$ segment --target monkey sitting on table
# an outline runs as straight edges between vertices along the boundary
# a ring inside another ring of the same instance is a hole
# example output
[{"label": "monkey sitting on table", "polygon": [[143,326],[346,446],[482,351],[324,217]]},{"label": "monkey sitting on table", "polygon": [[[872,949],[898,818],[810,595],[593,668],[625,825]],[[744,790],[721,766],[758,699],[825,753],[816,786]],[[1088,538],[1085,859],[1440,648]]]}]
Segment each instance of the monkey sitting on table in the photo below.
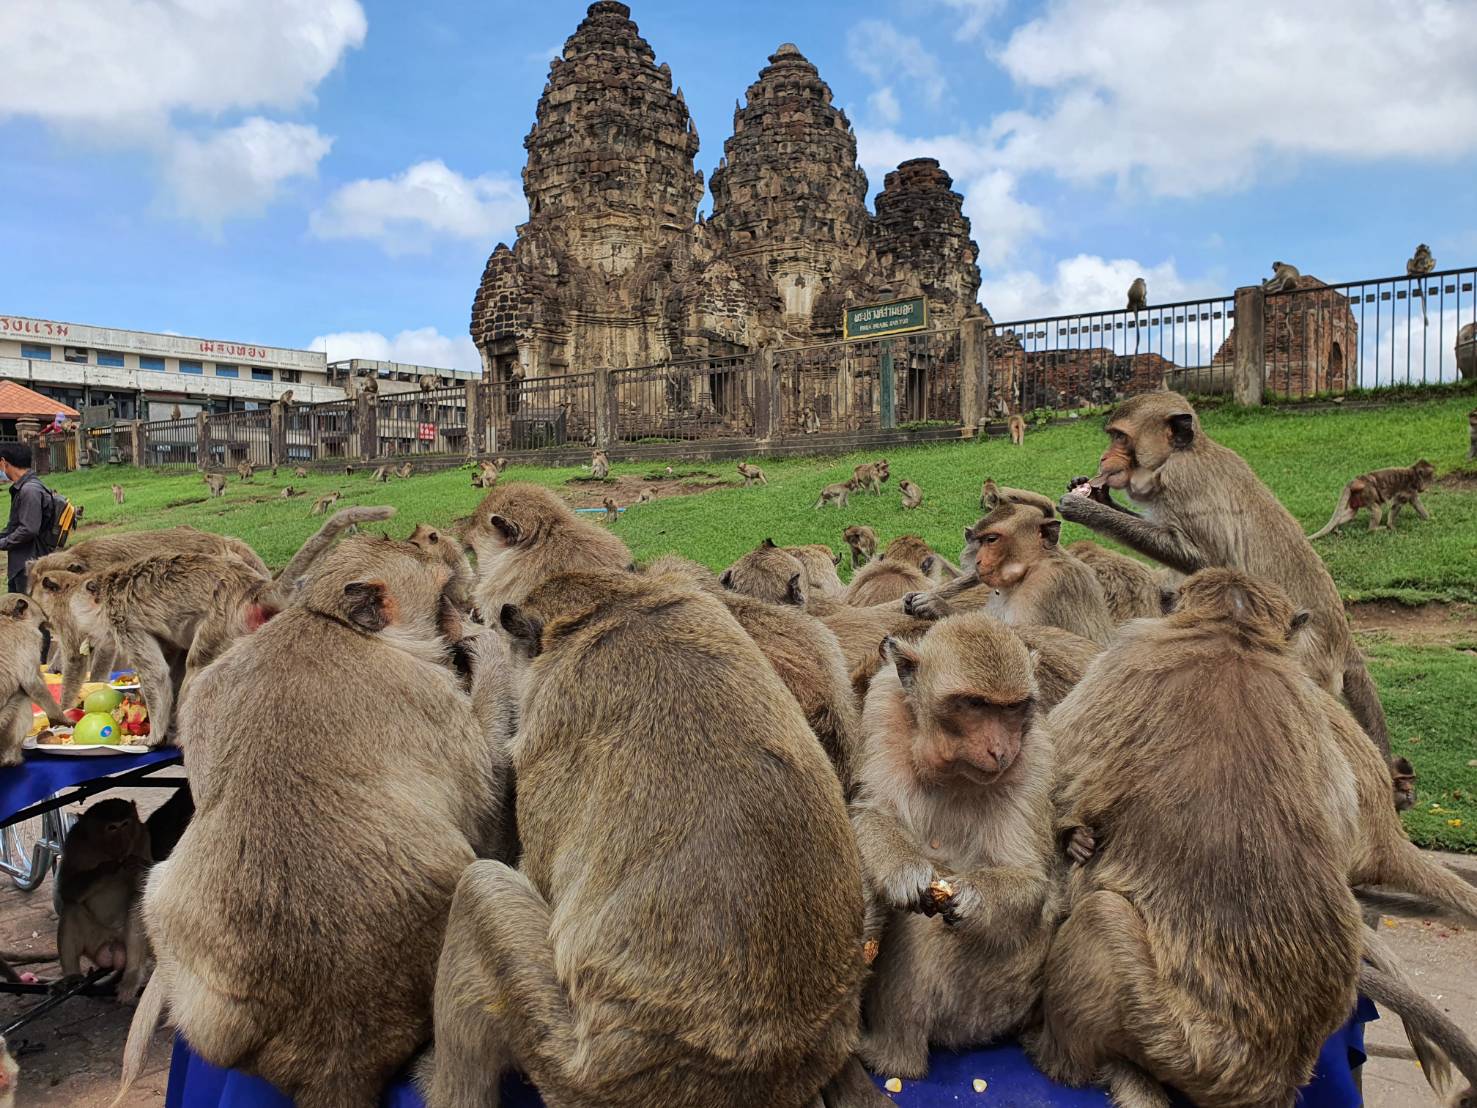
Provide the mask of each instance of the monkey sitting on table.
[{"label": "monkey sitting on table", "polygon": [[150,836],[132,801],[106,798],[85,809],[65,839],[57,877],[59,963],[63,976],[57,987],[69,987],[81,979],[81,959],[85,956],[100,968],[123,971],[118,990],[119,1000],[130,1001],[136,996],[148,956],[148,945],[142,923],[134,910],[153,860]]}]

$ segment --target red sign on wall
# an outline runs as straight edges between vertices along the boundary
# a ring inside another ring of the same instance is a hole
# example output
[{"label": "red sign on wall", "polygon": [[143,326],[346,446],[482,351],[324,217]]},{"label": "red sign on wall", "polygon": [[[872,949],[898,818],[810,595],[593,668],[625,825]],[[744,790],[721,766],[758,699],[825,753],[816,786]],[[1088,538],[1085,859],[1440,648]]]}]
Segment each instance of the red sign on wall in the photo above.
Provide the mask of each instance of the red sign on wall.
[{"label": "red sign on wall", "polygon": [[436,425],[432,423],[422,423],[418,425],[418,438],[422,441],[434,441],[437,431]]}]

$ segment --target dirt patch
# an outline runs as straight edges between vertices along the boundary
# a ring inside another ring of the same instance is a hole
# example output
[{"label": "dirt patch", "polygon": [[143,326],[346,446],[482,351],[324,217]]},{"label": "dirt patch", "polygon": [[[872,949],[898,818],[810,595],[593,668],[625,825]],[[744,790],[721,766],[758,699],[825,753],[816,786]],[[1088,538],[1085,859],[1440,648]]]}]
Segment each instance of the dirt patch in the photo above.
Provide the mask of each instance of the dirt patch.
[{"label": "dirt patch", "polygon": [[1448,474],[1439,479],[1436,483],[1438,487],[1449,490],[1469,492],[1477,492],[1477,472],[1457,471]]},{"label": "dirt patch", "polygon": [[1400,643],[1419,645],[1477,646],[1477,607],[1465,604],[1430,603],[1413,607],[1389,601],[1370,601],[1351,604],[1349,611],[1356,632]]},{"label": "dirt patch", "polygon": [[657,498],[707,493],[736,484],[710,471],[675,471],[670,477],[661,471],[641,477],[625,475],[600,481],[590,477],[576,477],[568,480],[560,495],[574,507],[601,507],[608,496],[621,508],[637,503],[643,492],[649,491]]}]

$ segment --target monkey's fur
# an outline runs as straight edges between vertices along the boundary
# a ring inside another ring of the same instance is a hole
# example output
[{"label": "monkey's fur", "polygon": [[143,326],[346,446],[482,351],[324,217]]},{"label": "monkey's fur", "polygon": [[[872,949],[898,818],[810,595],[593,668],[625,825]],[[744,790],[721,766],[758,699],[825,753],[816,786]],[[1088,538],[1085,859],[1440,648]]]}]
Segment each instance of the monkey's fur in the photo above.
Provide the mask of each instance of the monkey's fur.
[{"label": "monkey's fur", "polygon": [[[519,871],[487,861],[468,868],[457,888],[436,986],[435,1051],[426,1093],[429,1107],[496,1105],[499,1074],[515,1066],[526,1072],[551,1104],[617,1108],[659,1105],[798,1108],[812,1104],[823,1083],[846,1063],[855,1040],[862,958],[861,874],[838,783],[796,705],[750,640],[714,597],[672,581],[610,571],[593,574],[584,599],[567,605],[548,603],[536,589],[524,610],[504,609],[501,621],[532,659],[512,752],[524,849]],[[633,792],[629,783],[655,763],[668,767],[671,779],[657,792]],[[569,593],[565,583],[550,582],[549,593]]]},{"label": "monkey's fur", "polygon": [[1008,421],[1008,430],[1012,444],[1016,446],[1023,446],[1026,429],[1025,420],[1018,414],[1012,414]]},{"label": "monkey's fur", "polygon": [[304,479],[308,477],[308,470],[303,466],[297,466],[294,470],[294,477],[300,479]]},{"label": "monkey's fur", "polygon": [[844,602],[857,607],[866,607],[898,600],[909,593],[927,590],[934,583],[914,566],[904,561],[892,560],[884,557],[863,566],[856,571],[843,597]]},{"label": "monkey's fur", "polygon": [[1298,282],[1301,276],[1300,272],[1295,266],[1279,261],[1274,261],[1272,265],[1273,277],[1264,282],[1262,287],[1265,292],[1280,292],[1294,290],[1298,287]]},{"label": "monkey's fur", "polygon": [[[403,542],[358,534],[325,555],[295,604],[204,672],[184,703],[181,731],[189,753],[197,813],[170,859],[155,868],[144,897],[143,914],[159,963],[130,1029],[124,1067],[125,1089],[137,1074],[162,1007],[205,1060],[261,1075],[304,1108],[376,1104],[383,1084],[427,1037],[435,970],[454,887],[467,866],[501,834],[497,764],[469,696],[450,667],[440,626],[449,573],[443,561]],[[343,726],[368,702],[378,706],[375,731]],[[332,741],[304,743],[304,736],[332,736]]]},{"label": "monkey's fur", "polygon": [[1144,278],[1139,276],[1131,284],[1128,291],[1126,309],[1132,311],[1139,311],[1147,309],[1147,287]]},{"label": "monkey's fur", "polygon": [[243,461],[236,464],[236,471],[239,478],[244,482],[248,482],[252,481],[254,474],[254,468],[250,462]]},{"label": "monkey's fur", "polygon": [[205,473],[202,478],[209,490],[209,497],[220,497],[224,495],[226,488],[226,480],[223,475],[211,473]]},{"label": "monkey's fur", "polygon": [[594,568],[624,568],[632,564],[631,552],[618,537],[600,525],[581,519],[550,489],[522,482],[501,483],[484,497],[464,530],[463,541],[476,553],[478,581],[475,594],[476,605],[491,621],[506,603],[520,603],[532,588],[557,573]]},{"label": "monkey's fur", "polygon": [[862,607],[855,607],[843,601],[823,597],[808,599],[806,611],[822,622],[836,637],[842,648],[848,672],[853,675],[853,686],[860,669],[863,688],[877,668],[876,661],[882,640],[889,635],[905,638],[916,638],[926,632],[931,623],[906,614],[899,603]]},{"label": "monkey's fur", "polygon": [[63,986],[81,980],[83,956],[100,968],[124,971],[118,988],[119,1000],[134,1000],[148,960],[148,944],[141,921],[134,910],[153,859],[149,835],[132,800],[103,799],[85,809],[66,837],[57,877],[58,926],[57,939]]},{"label": "monkey's fur", "polygon": [[847,526],[843,533],[843,539],[850,549],[852,569],[856,569],[865,564],[875,556],[877,547],[877,539],[874,529],[864,525]]},{"label": "monkey's fur", "polygon": [[605,509],[604,524],[611,525],[618,521],[619,517],[618,507],[613,499],[606,497],[602,502]]},{"label": "monkey's fur", "polygon": [[822,489],[814,508],[818,509],[827,506],[834,506],[839,508],[848,506],[849,493],[854,489],[853,481],[848,481],[829,484]]},{"label": "monkey's fur", "polygon": [[[1301,620],[1280,590],[1229,570],[1211,569],[1186,581],[1172,616],[1131,623],[1044,723],[1039,737],[1057,750],[1056,827],[1063,840],[1084,833],[1097,850],[1067,881],[1067,915],[1048,956],[1042,1028],[1026,1045],[1046,1075],[1069,1085],[1105,1082],[1119,1105],[1169,1105],[1151,1079],[1171,1084],[1203,1108],[1286,1107],[1309,1078],[1322,1043],[1353,1010],[1362,939],[1360,915],[1341,862],[1348,852],[1356,780],[1328,738],[1328,700],[1300,672],[1288,641]],[[1387,778],[1380,788],[1383,808],[1392,821]]]},{"label": "monkey's fur", "polygon": [[910,533],[896,537],[887,544],[879,560],[904,563],[925,573],[924,565],[935,553],[921,536]]},{"label": "monkey's fur", "polygon": [[595,479],[604,481],[608,476],[610,465],[608,454],[602,450],[595,450],[592,456],[591,474]]},{"label": "monkey's fur", "polygon": [[1081,540],[1066,547],[1066,552],[1088,566],[1096,576],[1112,620],[1116,624],[1137,618],[1157,618],[1163,614],[1163,597],[1159,581],[1152,570],[1144,563],[1106,548],[1090,540]]},{"label": "monkey's fur", "polygon": [[760,467],[744,462],[739,462],[736,467],[738,472],[743,479],[744,487],[748,488],[757,483],[767,485],[767,479]]},{"label": "monkey's fur", "polygon": [[[864,1000],[863,1057],[874,1072],[916,1078],[926,1073],[929,1045],[966,1049],[1014,1033],[1031,1019],[1037,1007],[1056,912],[1055,869],[1050,801],[1052,748],[1029,733],[1038,694],[1028,649],[1009,628],[981,612],[946,618],[911,646],[890,638],[883,645],[889,662],[871,682],[864,711],[865,749],[861,793],[852,815],[868,883],[888,915]],[[942,877],[954,893],[936,902],[929,887]]]},{"label": "monkey's fur", "polygon": [[761,544],[726,568],[719,576],[721,587],[774,604],[804,607],[809,599],[805,565],[796,556],[775,545],[772,539],[766,538]]},{"label": "monkey's fur", "polygon": [[1426,301],[1426,291],[1422,278],[1434,271],[1436,263],[1428,245],[1421,242],[1417,247],[1412,258],[1408,259],[1406,266],[1407,276],[1414,278],[1412,293],[1421,299],[1423,326],[1429,326]]},{"label": "monkey's fur", "polygon": [[865,463],[854,467],[850,483],[852,489],[858,491],[869,490],[875,495],[880,495],[882,483],[887,482],[890,472],[888,460],[884,458],[871,463]]},{"label": "monkey's fur", "polygon": [[836,570],[841,558],[825,544],[808,544],[781,548],[800,562],[804,569],[808,597],[822,596],[839,598],[846,590]]},{"label": "monkey's fur", "polygon": [[1401,508],[1408,503],[1422,520],[1430,520],[1430,514],[1420,500],[1420,493],[1430,487],[1435,477],[1435,468],[1429,461],[1421,459],[1409,467],[1394,467],[1377,470],[1358,476],[1346,484],[1330,519],[1322,529],[1309,536],[1310,541],[1324,537],[1355,518],[1360,510],[1367,508],[1370,514],[1369,530],[1373,532],[1381,526],[1382,511],[1387,505],[1389,513],[1388,529],[1394,531]]},{"label": "monkey's fur", "polygon": [[400,479],[407,479],[413,474],[414,468],[414,464],[409,461],[405,461],[395,472]]},{"label": "monkey's fur", "polygon": [[0,596],[0,767],[18,766],[23,762],[22,744],[32,728],[34,720],[32,704],[39,704],[53,724],[64,724],[63,710],[41,675],[37,663],[42,650],[41,607],[25,594],[12,593]]},{"label": "monkey's fur", "polygon": [[[1343,693],[1353,713],[1386,760],[1389,756],[1388,729],[1375,687],[1349,629],[1341,597],[1326,566],[1290,514],[1238,454],[1205,436],[1193,407],[1180,395],[1163,390],[1130,398],[1113,413],[1107,427],[1112,443],[1101,459],[1098,476],[1087,483],[1091,496],[1068,494],[1058,504],[1063,517],[1093,529],[1186,576],[1213,565],[1235,569],[1282,589],[1295,605],[1312,613],[1309,624],[1296,638],[1296,654],[1313,680],[1334,694]],[[1146,510],[1142,517],[1113,502],[1110,489],[1123,489]]]},{"label": "monkey's fur", "polygon": [[117,484],[112,484],[111,487],[112,496],[116,505],[122,505],[125,501],[125,493],[123,487]]},{"label": "monkey's fur", "polygon": [[1037,507],[1046,518],[1054,518],[1056,514],[1054,501],[1042,494],[997,484],[993,478],[986,478],[982,484],[980,498],[980,509],[987,513],[1004,502],[1009,502]]},{"label": "monkey's fur", "polygon": [[406,540],[410,544],[444,562],[451,576],[444,592],[460,611],[470,611],[473,605],[473,596],[476,580],[461,541],[447,531],[442,531],[424,523],[419,523]]},{"label": "monkey's fur", "polygon": [[922,490],[913,482],[907,479],[901,479],[899,486],[901,497],[901,506],[903,510],[915,509],[920,506],[923,500]]},{"label": "monkey's fur", "polygon": [[320,515],[336,504],[341,498],[341,493],[337,491],[331,491],[318,498],[314,503],[309,515]]},{"label": "monkey's fur", "polygon": [[387,465],[381,465],[374,470],[371,479],[377,482],[388,483],[390,467]]}]

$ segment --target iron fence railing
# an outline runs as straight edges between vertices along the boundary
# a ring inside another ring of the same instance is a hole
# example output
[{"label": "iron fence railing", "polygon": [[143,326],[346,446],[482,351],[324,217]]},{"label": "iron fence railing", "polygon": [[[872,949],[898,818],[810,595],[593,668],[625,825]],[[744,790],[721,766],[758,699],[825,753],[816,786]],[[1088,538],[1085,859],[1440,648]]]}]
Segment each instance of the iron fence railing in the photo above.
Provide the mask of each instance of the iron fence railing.
[{"label": "iron fence railing", "polygon": [[210,416],[207,422],[208,443],[207,468],[230,470],[244,461],[257,468],[269,467],[273,464],[272,455],[270,411],[266,409],[221,413]]},{"label": "iron fence railing", "polygon": [[496,452],[534,450],[576,445],[593,446],[596,440],[594,374],[586,372],[514,381],[492,387],[491,414]]},{"label": "iron fence railing", "polygon": [[754,409],[758,357],[754,354],[686,360],[660,365],[611,370],[609,375],[614,404],[611,413],[611,439],[630,443],[657,442],[682,442],[751,437],[755,434]]},{"label": "iron fence railing", "polygon": [[198,468],[198,442],[196,420],[192,417],[149,422],[142,425],[143,456],[140,464],[163,470],[182,471]]},{"label": "iron fence railing", "polygon": [[380,454],[384,456],[461,453],[465,451],[467,427],[467,390],[461,386],[379,395],[376,404],[376,429]]}]

